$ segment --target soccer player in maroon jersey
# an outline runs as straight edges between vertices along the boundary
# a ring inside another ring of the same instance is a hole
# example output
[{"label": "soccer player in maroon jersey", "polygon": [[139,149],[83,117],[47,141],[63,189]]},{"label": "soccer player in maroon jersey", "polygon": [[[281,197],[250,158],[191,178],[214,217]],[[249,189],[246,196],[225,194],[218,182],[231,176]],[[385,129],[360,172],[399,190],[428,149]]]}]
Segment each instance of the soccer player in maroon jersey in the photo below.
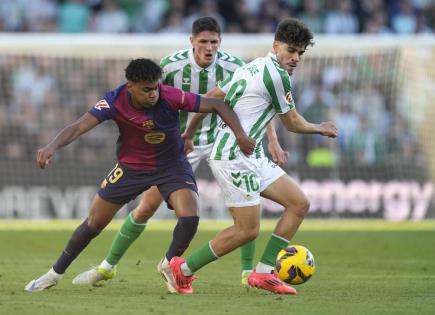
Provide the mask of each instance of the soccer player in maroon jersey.
[{"label": "soccer player in maroon jersey", "polygon": [[144,191],[155,185],[182,223],[174,233],[168,252],[175,256],[185,251],[196,232],[199,220],[199,209],[196,183],[191,166],[187,160],[179,126],[179,110],[199,112],[216,112],[234,131],[238,138],[240,149],[246,154],[252,154],[256,141],[249,138],[243,130],[235,113],[222,101],[204,97],[160,84],[162,69],[149,59],[135,59],[130,62],[125,71],[127,83],[107,93],[105,97],[80,118],[60,131],[50,143],[37,151],[37,165],[43,169],[48,165],[57,149],[70,143],[105,120],[114,120],[118,126],[120,134],[117,143],[117,164],[103,181],[91,205],[89,215],[73,233],[61,255],[50,270],[39,278],[28,283],[24,290],[31,292],[36,292],[55,286],[71,263],[83,250],[106,226],[121,207]]}]

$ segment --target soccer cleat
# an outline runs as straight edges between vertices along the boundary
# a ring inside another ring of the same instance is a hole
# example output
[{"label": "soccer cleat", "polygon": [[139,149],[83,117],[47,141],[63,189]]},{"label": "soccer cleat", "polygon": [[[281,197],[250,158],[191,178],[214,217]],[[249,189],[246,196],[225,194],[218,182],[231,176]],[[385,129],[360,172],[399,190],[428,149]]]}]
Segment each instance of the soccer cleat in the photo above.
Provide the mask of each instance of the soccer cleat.
[{"label": "soccer cleat", "polygon": [[62,276],[55,273],[51,268],[48,272],[37,279],[31,281],[25,286],[24,290],[28,292],[37,292],[45,290],[50,288],[56,285],[59,281],[61,277]]},{"label": "soccer cleat", "polygon": [[262,289],[278,294],[296,294],[296,290],[278,278],[274,272],[264,274],[262,273],[255,273],[255,269],[248,278],[248,282],[249,286],[250,286]]},{"label": "soccer cleat", "polygon": [[170,267],[169,264],[167,266],[163,266],[163,263],[164,259],[165,258],[161,259],[157,266],[157,270],[160,275],[162,276],[166,283],[168,291],[171,293],[177,293],[177,291],[175,287],[174,278]]},{"label": "soccer cleat", "polygon": [[241,275],[241,284],[244,286],[249,287],[248,281],[248,277],[251,275],[252,271],[244,270]]},{"label": "soccer cleat", "polygon": [[89,284],[94,286],[98,286],[102,285],[104,281],[110,280],[116,276],[116,265],[111,272],[101,267],[93,267],[89,270],[81,273],[76,276],[72,281],[72,284],[77,285],[87,285]]},{"label": "soccer cleat", "polygon": [[171,260],[169,264],[170,268],[172,272],[173,279],[177,293],[184,294],[189,294],[193,293],[192,284],[193,280],[197,279],[193,275],[189,276],[186,276],[182,273],[181,266],[185,261],[185,259],[180,257],[175,256]]}]

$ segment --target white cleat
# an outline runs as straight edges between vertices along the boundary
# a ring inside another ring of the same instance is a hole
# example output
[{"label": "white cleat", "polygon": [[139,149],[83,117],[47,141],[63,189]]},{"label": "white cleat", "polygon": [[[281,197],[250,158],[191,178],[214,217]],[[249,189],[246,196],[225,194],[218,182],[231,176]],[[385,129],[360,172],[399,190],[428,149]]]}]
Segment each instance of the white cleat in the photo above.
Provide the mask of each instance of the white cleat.
[{"label": "white cleat", "polygon": [[24,290],[28,292],[37,292],[45,290],[57,285],[57,284],[62,276],[58,274],[52,269],[51,268],[48,272],[37,279],[31,281],[25,286]]},{"label": "white cleat", "polygon": [[167,286],[168,291],[171,293],[177,293],[177,292],[173,278],[172,272],[168,263],[167,266],[163,266],[163,264],[164,258],[162,258],[158,264],[157,266],[157,270],[161,275],[165,281]]},{"label": "white cleat", "polygon": [[94,267],[89,270],[81,273],[75,277],[72,281],[72,284],[77,285],[89,285],[98,286],[102,285],[104,281],[110,280],[116,276],[116,267],[111,271],[109,271],[103,268],[99,267]]}]

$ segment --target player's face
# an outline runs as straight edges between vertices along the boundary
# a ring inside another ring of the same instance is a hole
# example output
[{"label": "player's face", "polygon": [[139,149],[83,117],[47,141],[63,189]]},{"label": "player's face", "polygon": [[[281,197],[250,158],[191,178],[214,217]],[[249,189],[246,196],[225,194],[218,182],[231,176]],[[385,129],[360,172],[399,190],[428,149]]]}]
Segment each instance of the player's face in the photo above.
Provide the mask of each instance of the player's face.
[{"label": "player's face", "polygon": [[221,39],[218,33],[208,31],[204,31],[190,37],[191,44],[194,50],[194,57],[196,62],[200,67],[205,68],[212,64],[215,58],[215,56],[220,45]]},{"label": "player's face", "polygon": [[304,46],[290,45],[279,41],[275,41],[273,45],[273,50],[276,54],[277,60],[281,67],[283,68],[291,75],[304,54],[306,47]]},{"label": "player's face", "polygon": [[155,105],[159,98],[159,82],[153,82],[145,81],[137,82],[127,81],[127,88],[131,96],[132,101],[135,108],[140,109],[149,108]]}]

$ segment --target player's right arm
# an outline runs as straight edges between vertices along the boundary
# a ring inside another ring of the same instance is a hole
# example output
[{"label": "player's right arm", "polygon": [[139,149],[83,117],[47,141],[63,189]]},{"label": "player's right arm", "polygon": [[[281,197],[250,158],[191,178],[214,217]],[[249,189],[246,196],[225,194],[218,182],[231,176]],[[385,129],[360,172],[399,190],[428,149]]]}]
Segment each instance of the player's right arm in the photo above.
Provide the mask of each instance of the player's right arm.
[{"label": "player's right arm", "polygon": [[40,169],[44,169],[48,165],[54,154],[56,150],[72,142],[80,136],[93,128],[99,124],[99,120],[89,113],[86,113],[76,121],[62,129],[54,138],[54,139],[44,147],[38,150],[37,151],[37,163]]}]

